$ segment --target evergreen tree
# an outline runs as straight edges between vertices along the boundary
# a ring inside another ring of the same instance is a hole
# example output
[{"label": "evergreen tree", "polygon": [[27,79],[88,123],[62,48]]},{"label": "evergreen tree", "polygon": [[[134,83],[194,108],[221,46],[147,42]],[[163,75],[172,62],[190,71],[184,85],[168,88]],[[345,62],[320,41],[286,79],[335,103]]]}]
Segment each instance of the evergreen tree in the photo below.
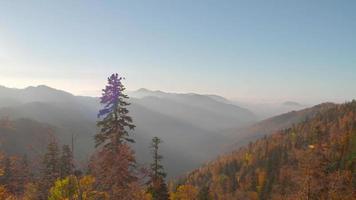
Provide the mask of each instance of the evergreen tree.
[{"label": "evergreen tree", "polygon": [[43,157],[41,173],[41,179],[39,183],[39,195],[38,199],[43,200],[47,199],[48,193],[48,191],[52,186],[56,179],[60,177],[60,167],[59,154],[59,150],[57,142],[54,140],[49,143],[47,147],[47,151]]},{"label": "evergreen tree", "polygon": [[96,124],[100,129],[100,133],[96,134],[95,138],[96,146],[104,145],[104,148],[112,150],[125,141],[130,142],[134,142],[134,140],[129,137],[127,127],[129,130],[133,130],[135,126],[132,122],[132,118],[128,116],[129,110],[125,107],[131,104],[126,101],[129,97],[124,93],[125,88],[121,81],[123,78],[118,76],[118,74],[112,74],[108,79],[108,84],[103,91],[102,96],[100,99],[100,103],[104,105],[104,108],[99,111],[98,117],[103,119]]},{"label": "evergreen tree", "polygon": [[159,154],[158,150],[159,148],[159,144],[163,142],[160,138],[156,137],[155,136],[152,140],[151,146],[153,157],[153,162],[150,167],[151,169],[148,191],[152,195],[153,199],[158,200],[165,200],[169,199],[168,189],[164,179],[166,176],[166,172],[165,174],[163,166],[161,163],[163,156]]},{"label": "evergreen tree", "polygon": [[126,107],[131,104],[127,102],[128,96],[124,92],[125,88],[122,82],[123,78],[118,76],[118,74],[112,74],[108,79],[108,84],[103,91],[100,101],[103,107],[99,112],[98,116],[101,120],[97,124],[100,130],[100,131],[95,137],[96,146],[98,149],[97,153],[92,156],[90,168],[95,178],[96,176],[98,189],[105,191],[109,194],[110,198],[115,200],[124,199],[130,199],[129,196],[133,194],[130,188],[137,178],[134,172],[136,163],[133,151],[128,144],[135,141],[129,137],[129,130],[133,130],[135,126],[132,122],[132,118],[128,115],[129,111]]},{"label": "evergreen tree", "polygon": [[63,178],[64,178],[68,176],[73,174],[74,170],[73,155],[71,150],[69,146],[67,145],[63,145],[62,150],[62,152],[60,162],[60,168],[61,166],[60,173],[60,177]]}]

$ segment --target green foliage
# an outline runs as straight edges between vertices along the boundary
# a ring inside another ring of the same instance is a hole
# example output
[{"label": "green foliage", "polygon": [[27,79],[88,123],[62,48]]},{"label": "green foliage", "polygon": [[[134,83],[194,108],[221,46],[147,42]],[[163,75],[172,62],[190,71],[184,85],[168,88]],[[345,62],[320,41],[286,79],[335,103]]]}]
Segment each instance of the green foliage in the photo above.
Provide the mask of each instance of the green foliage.
[{"label": "green foliage", "polygon": [[130,142],[135,142],[131,137],[130,139],[127,129],[133,130],[135,126],[132,122],[132,118],[128,115],[129,111],[126,107],[131,104],[126,101],[129,97],[125,94],[124,95],[125,88],[121,81],[123,78],[118,76],[118,74],[112,74],[108,79],[108,84],[103,91],[102,97],[100,99],[100,103],[104,106],[99,112],[98,116],[103,118],[97,122],[97,126],[100,128],[100,132],[97,134],[95,136],[96,147],[102,145],[106,148],[111,150],[116,149],[117,146],[125,141]]},{"label": "green foliage", "polygon": [[39,185],[39,195],[38,199],[45,199],[47,198],[49,189],[51,188],[56,179],[60,177],[60,163],[59,154],[60,154],[57,142],[54,140],[49,143],[47,147],[47,151],[44,156],[43,158],[41,171],[41,175]]},{"label": "green foliage", "polygon": [[121,81],[123,78],[118,76],[118,74],[112,74],[108,79],[108,83],[104,89],[100,102],[103,106],[98,115],[101,120],[96,123],[100,131],[100,132],[95,135],[95,141],[98,151],[91,157],[90,169],[92,173],[97,179],[98,187],[109,194],[111,199],[115,200],[124,199],[129,199],[129,195],[136,195],[142,191],[134,193],[132,191],[138,188],[133,186],[137,180],[137,175],[135,174],[136,166],[136,162],[134,153],[128,144],[135,141],[129,137],[129,130],[133,130],[135,126],[132,122],[132,118],[128,115],[130,111],[126,108],[131,104],[126,101],[129,97],[124,92],[125,88]]},{"label": "green foliage", "polygon": [[153,156],[153,161],[151,165],[151,168],[150,179],[148,183],[148,188],[147,192],[151,194],[152,198],[155,200],[165,200],[169,199],[169,195],[167,185],[165,182],[164,178],[166,177],[166,173],[164,172],[164,168],[161,162],[163,158],[163,156],[159,154],[159,146],[162,142],[162,140],[161,139],[157,137],[153,137],[151,144],[151,148]]}]

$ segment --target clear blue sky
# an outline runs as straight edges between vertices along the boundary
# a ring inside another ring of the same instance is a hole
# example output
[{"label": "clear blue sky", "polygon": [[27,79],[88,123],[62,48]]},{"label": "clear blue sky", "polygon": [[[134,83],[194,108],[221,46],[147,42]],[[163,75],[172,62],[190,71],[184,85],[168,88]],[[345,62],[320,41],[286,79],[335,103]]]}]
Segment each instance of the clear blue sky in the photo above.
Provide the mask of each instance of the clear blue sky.
[{"label": "clear blue sky", "polygon": [[134,90],[142,87],[167,91],[210,93],[218,94],[231,98],[310,101],[343,100],[356,98],[356,1],[316,0],[282,0],[278,1],[198,0],[141,0],[114,1],[104,0],[66,0],[54,1],[8,0],[0,2],[0,85],[15,87],[44,84],[79,94],[96,95],[103,86],[108,75],[113,72],[118,72],[125,76],[128,89]]}]

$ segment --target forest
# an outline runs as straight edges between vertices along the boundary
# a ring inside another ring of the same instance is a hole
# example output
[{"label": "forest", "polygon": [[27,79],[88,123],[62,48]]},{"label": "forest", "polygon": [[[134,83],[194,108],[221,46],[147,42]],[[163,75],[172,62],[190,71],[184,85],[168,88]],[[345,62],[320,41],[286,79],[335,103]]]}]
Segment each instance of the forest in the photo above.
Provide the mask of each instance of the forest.
[{"label": "forest", "polygon": [[[152,164],[149,166],[139,166],[136,162],[135,155],[129,144],[134,143],[129,132],[135,128],[127,107],[130,104],[127,102],[128,96],[124,94],[125,87],[122,83],[122,78],[116,74],[112,74],[108,79],[108,84],[103,90],[103,94],[99,102],[104,106],[98,113],[98,120],[97,124],[99,131],[93,139],[95,140],[96,150],[90,158],[87,167],[83,168],[77,168],[72,151],[74,147],[66,144],[60,147],[59,143],[55,137],[51,137],[46,149],[38,159],[29,160],[26,155],[8,155],[4,152],[1,153],[0,162],[0,200],[13,200],[17,199],[30,200],[66,200],[137,199],[169,199],[168,189],[164,179],[166,175],[163,167],[160,163],[162,157],[159,153],[159,146],[162,141],[156,137],[152,138],[151,146],[152,158]],[[17,128],[9,118],[3,118],[0,124],[2,132],[11,133],[11,130]]]},{"label": "forest", "polygon": [[[83,167],[77,164],[73,155],[74,144],[60,144],[55,137],[51,137],[44,152],[39,152],[39,156],[35,159],[26,155],[17,155],[7,154],[6,150],[2,149],[0,159],[0,200],[151,200],[227,200],[232,199],[261,200],[274,199],[278,200],[311,199],[351,200],[356,198],[356,101],[343,104],[326,104],[314,115],[298,123],[252,142],[230,153],[220,156],[215,160],[211,161],[187,174],[175,179],[167,180],[167,174],[162,163],[164,156],[160,152],[160,146],[164,141],[158,137],[153,137],[149,150],[152,157],[150,165],[142,165],[136,161],[135,153],[131,146],[135,142],[131,135],[131,131],[135,129],[135,123],[130,116],[128,98],[121,77],[117,74],[112,74],[108,79],[100,100],[102,107],[98,112],[98,132],[94,138],[96,150],[90,157],[87,166]],[[3,118],[0,122],[0,130],[6,134],[11,134],[11,130],[17,129],[16,125],[10,118]]]},{"label": "forest", "polygon": [[222,156],[217,159],[195,170],[176,182],[172,187],[174,191],[187,190],[191,191],[192,199],[278,199],[330,199],[349,200],[356,199],[356,100],[341,105],[327,106],[313,117],[291,127],[277,132],[256,141],[227,155]]},{"label": "forest", "polygon": [[0,200],[356,200],[356,0],[94,0],[0,0]]}]

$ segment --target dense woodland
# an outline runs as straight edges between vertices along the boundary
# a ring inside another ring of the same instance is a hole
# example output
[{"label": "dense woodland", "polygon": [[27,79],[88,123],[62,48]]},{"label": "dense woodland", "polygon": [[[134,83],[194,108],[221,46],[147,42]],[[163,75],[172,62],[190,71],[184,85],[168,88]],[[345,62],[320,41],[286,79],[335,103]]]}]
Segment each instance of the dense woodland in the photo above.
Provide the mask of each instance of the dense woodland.
[{"label": "dense woodland", "polygon": [[[356,101],[340,105],[328,105],[310,118],[287,129],[279,131],[256,141],[227,155],[222,156],[185,176],[167,185],[166,180],[166,173],[161,160],[165,158],[160,152],[160,145],[163,141],[157,137],[152,138],[150,149],[152,160],[151,165],[143,166],[136,162],[131,131],[136,127],[129,112],[128,96],[124,93],[125,89],[120,76],[114,74],[109,77],[100,100],[103,108],[99,110],[97,124],[99,131],[95,136],[96,151],[90,157],[85,167],[76,163],[73,154],[74,145],[60,144],[55,137],[50,137],[47,146],[39,149],[37,156],[18,155],[14,152],[10,153],[4,148],[0,154],[0,200],[143,200],[147,199],[164,200],[176,200],[243,199],[338,199],[342,200],[355,199],[356,195]],[[5,118],[0,121],[0,130],[8,135],[18,128],[11,119]],[[25,145],[25,140],[21,142],[15,145]]]},{"label": "dense woodland", "polygon": [[171,186],[178,194],[180,190],[189,190],[192,196],[187,199],[282,199],[336,199],[341,200],[356,199],[356,100],[348,103],[331,107],[321,111],[317,115],[298,124],[252,143],[247,146],[222,157],[194,171]]},{"label": "dense woodland", "polygon": [[[28,159],[26,155],[6,154],[6,148],[0,155],[0,200],[12,200],[16,199],[29,200],[115,200],[123,199],[127,200],[134,199],[169,199],[169,194],[165,179],[165,173],[161,161],[162,157],[159,153],[159,145],[162,141],[156,137],[152,139],[152,163],[150,167],[140,166],[136,163],[134,152],[130,146],[134,141],[129,132],[135,128],[127,107],[131,104],[127,103],[128,96],[124,94],[125,87],[122,83],[122,78],[113,73],[108,79],[108,83],[103,92],[100,102],[103,106],[99,112],[97,125],[100,131],[95,135],[96,151],[90,158],[87,167],[78,167],[72,152],[74,146],[65,145],[61,146],[55,137],[51,137],[47,147],[37,156]],[[7,118],[0,120],[0,129],[6,134],[11,134],[17,129],[16,124]]]}]

